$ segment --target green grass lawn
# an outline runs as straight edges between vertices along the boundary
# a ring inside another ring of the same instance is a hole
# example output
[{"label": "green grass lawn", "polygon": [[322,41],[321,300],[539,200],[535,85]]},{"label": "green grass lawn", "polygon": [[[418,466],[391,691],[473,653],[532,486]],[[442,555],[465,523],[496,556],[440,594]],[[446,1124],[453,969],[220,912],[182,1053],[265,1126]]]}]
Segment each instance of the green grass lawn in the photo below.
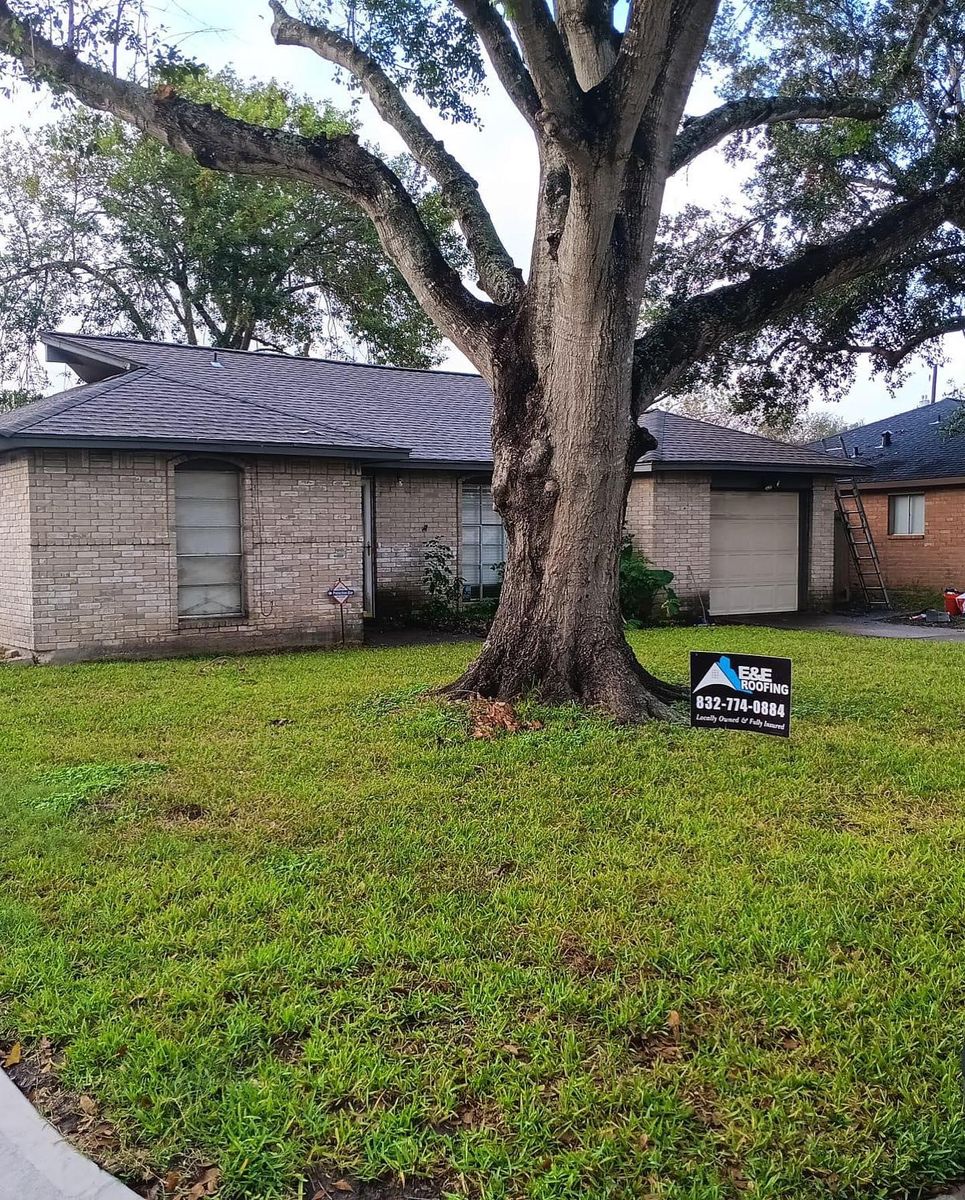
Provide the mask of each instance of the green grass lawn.
[{"label": "green grass lawn", "polygon": [[116,1128],[100,1156],[125,1178],[216,1163],[224,1198],[313,1197],[304,1177],[423,1181],[415,1195],[693,1200],[900,1196],[965,1175],[965,1135],[959,1055],[965,1040],[965,758],[962,647],[740,629],[651,631],[633,636],[642,658],[660,673],[682,679],[690,647],[791,654],[795,665],[794,725],[790,741],[666,726],[623,729],[571,710],[531,710],[546,727],[487,743],[468,738],[464,710],[421,698],[418,689],[451,678],[474,651],[471,645],[241,659],[0,670],[0,1048],[19,1038],[27,1059],[46,1038],[63,1054],[58,1078]]}]

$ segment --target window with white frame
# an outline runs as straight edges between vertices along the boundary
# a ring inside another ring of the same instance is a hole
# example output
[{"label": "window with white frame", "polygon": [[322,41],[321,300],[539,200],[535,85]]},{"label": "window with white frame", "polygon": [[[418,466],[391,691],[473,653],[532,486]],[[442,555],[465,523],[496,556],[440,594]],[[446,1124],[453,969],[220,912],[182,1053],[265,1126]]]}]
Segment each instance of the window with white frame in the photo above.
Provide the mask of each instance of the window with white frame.
[{"label": "window with white frame", "polygon": [[240,615],[243,610],[242,583],[241,474],[233,465],[201,460],[180,464],[175,471],[175,519],[178,579],[178,614],[184,618]]},{"label": "window with white frame", "polygon": [[924,494],[898,494],[889,496],[889,534],[895,536],[920,536],[924,534],[924,518],[925,500]]},{"label": "window with white frame", "polygon": [[483,485],[464,484],[462,488],[459,571],[464,582],[463,591],[464,599],[473,600],[498,596],[502,580],[502,566],[505,560],[505,533],[500,516],[494,511],[490,487]]}]

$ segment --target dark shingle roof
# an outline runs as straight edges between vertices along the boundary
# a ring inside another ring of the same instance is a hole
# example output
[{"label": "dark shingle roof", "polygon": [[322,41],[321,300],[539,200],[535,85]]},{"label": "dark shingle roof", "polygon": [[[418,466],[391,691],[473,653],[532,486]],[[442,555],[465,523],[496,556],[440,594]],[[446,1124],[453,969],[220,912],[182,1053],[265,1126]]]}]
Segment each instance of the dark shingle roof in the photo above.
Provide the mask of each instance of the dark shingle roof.
[{"label": "dark shingle roof", "polygon": [[[490,459],[490,392],[483,380],[477,375],[372,366],[275,354],[218,350],[216,366],[212,349],[108,337],[58,335],[48,341],[60,350],[101,353],[151,371],[114,396],[115,403],[125,396],[125,426],[137,423],[143,438],[157,440],[170,435],[167,422],[158,428],[155,416],[166,390],[165,410],[173,417],[179,404],[185,428],[196,426],[195,395],[184,390],[200,387],[223,400],[223,440],[298,446],[306,441],[299,431],[318,427],[314,443],[321,448],[333,444],[393,450],[401,458],[489,463]],[[117,436],[113,415],[108,411],[73,409],[71,418],[58,424],[57,434]],[[204,424],[205,436],[219,433],[217,412],[212,407]],[[137,370],[122,377],[135,380]]]},{"label": "dark shingle roof", "polygon": [[[846,432],[841,437],[847,450],[849,467],[859,462],[872,471],[867,482],[954,477],[965,477],[965,431],[949,434],[949,426],[953,417],[962,412],[962,405],[956,400],[946,400],[919,407]],[[813,444],[817,447],[840,452],[841,440],[836,436]],[[882,446],[884,433],[890,433],[890,445]],[[859,453],[856,459],[852,454],[857,446]]]},{"label": "dark shingle roof", "polygon": [[[491,392],[477,375],[432,371],[422,371],[256,353],[212,349],[88,335],[58,334],[44,338],[53,354],[95,378],[102,369],[121,372],[0,415],[0,447],[5,438],[18,444],[160,444],[258,447],[316,454],[333,451],[386,460],[487,467],[491,464]],[[640,461],[642,466],[772,468],[825,471],[835,466],[828,455],[660,411],[652,411],[643,420],[660,442],[657,450]]]},{"label": "dark shingle roof", "polygon": [[658,441],[657,449],[645,455],[641,462],[670,466],[676,464],[719,466],[736,466],[745,465],[749,468],[780,467],[810,468],[816,471],[834,469],[829,454],[802,446],[785,443],[657,409],[645,414],[641,422]]}]

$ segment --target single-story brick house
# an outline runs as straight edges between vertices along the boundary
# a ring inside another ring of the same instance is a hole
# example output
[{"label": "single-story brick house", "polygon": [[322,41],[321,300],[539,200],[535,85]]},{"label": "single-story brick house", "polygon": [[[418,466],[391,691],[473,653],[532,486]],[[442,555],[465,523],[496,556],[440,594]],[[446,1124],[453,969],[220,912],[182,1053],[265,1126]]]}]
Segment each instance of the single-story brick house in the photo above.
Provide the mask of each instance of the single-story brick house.
[{"label": "single-story brick house", "polygon": [[[470,374],[418,371],[91,336],[52,334],[44,338],[50,360],[70,365],[81,384],[0,416],[0,645],[49,660],[315,645],[341,640],[339,612],[327,593],[339,578],[357,591],[344,610],[346,639],[360,641],[364,614],[395,614],[418,598],[429,538],[454,548],[467,601],[497,592],[505,535],[490,502],[490,394],[482,379]],[[834,484],[840,458],[664,413],[650,413],[646,419],[660,446],[639,463],[628,504],[627,525],[637,545],[655,563],[674,571],[682,598],[696,607],[699,597],[715,615],[825,607],[832,593]]]},{"label": "single-story brick house", "polygon": [[[857,483],[887,588],[924,587],[940,590],[950,585],[965,590],[965,425],[957,425],[963,414],[961,402],[949,399],[904,412],[815,443],[814,447],[847,456],[847,471],[858,469]],[[837,580],[857,584],[845,539],[838,538]]]}]

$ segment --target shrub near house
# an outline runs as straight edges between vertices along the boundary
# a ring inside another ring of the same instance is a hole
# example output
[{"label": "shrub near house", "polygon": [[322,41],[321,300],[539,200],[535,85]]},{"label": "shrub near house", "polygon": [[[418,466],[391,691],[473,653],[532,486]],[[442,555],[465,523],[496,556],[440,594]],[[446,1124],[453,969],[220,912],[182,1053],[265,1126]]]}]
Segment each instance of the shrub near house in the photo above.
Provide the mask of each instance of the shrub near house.
[{"label": "shrub near house", "polygon": [[680,608],[676,593],[670,586],[674,578],[673,572],[654,567],[645,556],[635,551],[631,538],[626,536],[621,550],[619,579],[621,612],[629,625],[647,625],[659,619],[672,619],[678,615]]}]

